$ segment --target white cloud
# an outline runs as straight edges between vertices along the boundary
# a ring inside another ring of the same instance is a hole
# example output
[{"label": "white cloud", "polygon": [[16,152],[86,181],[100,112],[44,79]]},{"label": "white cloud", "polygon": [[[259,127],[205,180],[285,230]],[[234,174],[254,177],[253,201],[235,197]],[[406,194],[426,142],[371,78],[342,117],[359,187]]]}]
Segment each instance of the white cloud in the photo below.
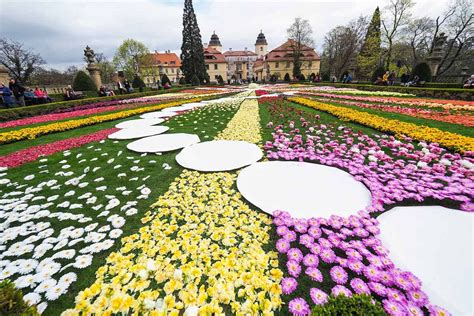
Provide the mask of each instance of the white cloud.
[{"label": "white cloud", "polygon": [[[183,0],[39,0],[0,0],[0,37],[7,37],[21,42],[40,53],[50,65],[63,68],[69,64],[81,64],[84,46],[89,45],[97,52],[104,52],[110,59],[117,48],[124,39],[131,38],[144,42],[151,50],[170,50],[179,52],[181,41]],[[383,8],[388,0],[349,0],[341,1],[319,0],[196,0],[194,4],[204,43],[208,41],[214,29],[219,36],[224,48],[242,49],[246,47],[252,50],[259,30],[264,30],[270,49],[279,45],[286,39],[286,29],[297,15],[309,20],[313,28],[316,48],[320,50],[326,32],[336,25],[344,24],[360,15],[371,15],[377,5]],[[448,1],[419,0],[413,11],[415,15],[436,17],[446,6]]]}]

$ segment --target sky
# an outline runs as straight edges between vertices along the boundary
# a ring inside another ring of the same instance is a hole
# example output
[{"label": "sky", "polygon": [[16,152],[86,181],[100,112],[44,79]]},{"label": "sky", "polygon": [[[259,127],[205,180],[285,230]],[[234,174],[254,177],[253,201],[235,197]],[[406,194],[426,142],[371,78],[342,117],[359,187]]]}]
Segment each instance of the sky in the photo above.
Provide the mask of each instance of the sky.
[{"label": "sky", "polygon": [[[83,57],[83,50],[87,44],[97,53],[104,53],[110,60],[123,40],[130,38],[143,42],[152,51],[161,51],[170,50],[179,54],[181,43],[183,0],[0,0],[0,37],[18,41],[41,55],[47,61],[47,66],[63,70],[71,65],[84,66]],[[321,52],[325,34],[333,27],[345,24],[361,15],[371,16],[376,7],[384,8],[390,0],[203,0],[193,0],[194,6],[201,32],[203,43],[207,43],[214,30],[219,37],[224,49],[242,50],[246,47],[253,50],[258,33],[262,30],[269,44],[269,49],[277,47],[286,40],[286,30],[297,16],[308,19],[312,27],[316,51]],[[415,0],[416,4],[412,11],[414,16],[427,16],[435,18],[447,7],[449,0]]]}]

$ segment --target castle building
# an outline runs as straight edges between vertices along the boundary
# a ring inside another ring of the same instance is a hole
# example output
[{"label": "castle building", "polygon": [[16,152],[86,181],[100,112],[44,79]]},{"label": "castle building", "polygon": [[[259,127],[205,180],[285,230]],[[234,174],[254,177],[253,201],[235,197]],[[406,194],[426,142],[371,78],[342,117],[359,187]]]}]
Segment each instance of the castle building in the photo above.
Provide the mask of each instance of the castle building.
[{"label": "castle building", "polygon": [[170,51],[166,51],[163,53],[156,51],[148,56],[148,61],[145,66],[140,68],[141,73],[144,81],[146,85],[151,86],[157,84],[166,73],[171,82],[178,82],[181,75],[181,61],[177,54],[173,53]]}]

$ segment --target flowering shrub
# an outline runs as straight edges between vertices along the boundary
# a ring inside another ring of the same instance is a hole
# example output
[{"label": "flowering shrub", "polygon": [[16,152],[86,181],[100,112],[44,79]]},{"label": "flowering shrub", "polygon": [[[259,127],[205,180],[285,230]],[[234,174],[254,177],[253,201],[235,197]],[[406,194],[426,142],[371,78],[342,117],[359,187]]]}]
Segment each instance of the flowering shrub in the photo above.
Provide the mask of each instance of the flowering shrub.
[{"label": "flowering shrub", "polygon": [[53,123],[46,125],[35,127],[26,128],[0,133],[0,144],[12,142],[27,139],[33,139],[38,136],[55,132],[68,130],[90,125],[92,125],[104,122],[116,120],[149,112],[160,110],[169,107],[181,105],[187,103],[197,102],[202,101],[199,99],[192,99],[184,101],[177,101],[158,105],[135,109],[128,110],[115,113],[96,116],[63,122]]},{"label": "flowering shrub", "polygon": [[[370,296],[363,294],[356,294],[348,298],[346,295],[333,296],[329,296],[328,301],[324,304],[314,306],[311,312],[311,316],[345,315],[360,316],[364,316],[368,315],[375,316],[384,316],[386,313],[378,302],[374,301]],[[318,291],[316,288],[313,295],[318,295]]]},{"label": "flowering shrub", "polygon": [[288,100],[329,113],[343,120],[351,121],[374,128],[381,131],[393,133],[398,137],[405,135],[422,141],[435,142],[443,146],[457,150],[462,152],[467,151],[474,151],[474,138],[464,136],[449,132],[443,131],[437,129],[410,123],[403,122],[396,120],[383,118],[376,115],[358,111],[353,109],[346,108],[323,103],[303,98],[295,97]]}]

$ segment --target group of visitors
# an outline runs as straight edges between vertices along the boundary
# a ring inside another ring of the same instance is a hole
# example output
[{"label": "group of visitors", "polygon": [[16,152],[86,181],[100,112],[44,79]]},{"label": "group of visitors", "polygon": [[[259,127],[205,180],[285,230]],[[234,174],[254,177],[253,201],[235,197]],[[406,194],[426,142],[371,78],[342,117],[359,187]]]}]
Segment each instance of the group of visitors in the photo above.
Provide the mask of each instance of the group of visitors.
[{"label": "group of visitors", "polygon": [[464,81],[463,88],[474,88],[474,75],[471,75],[471,77]]},{"label": "group of visitors", "polygon": [[127,93],[132,93],[133,91],[133,87],[132,89],[130,82],[129,83],[128,79],[124,79],[123,82],[119,80],[117,83],[117,87],[120,94]]},{"label": "group of visitors", "polygon": [[48,103],[54,100],[50,97],[45,89],[41,89],[37,87],[33,90],[22,85],[15,79],[11,78],[7,87],[4,83],[0,83],[0,94],[3,103],[6,107],[21,106],[40,104]]},{"label": "group of visitors", "polygon": [[102,85],[99,89],[98,91],[98,95],[101,97],[108,96],[115,96],[115,92],[107,87]]},{"label": "group of visitors", "polygon": [[351,83],[352,81],[352,76],[349,72],[349,74],[343,76],[342,84],[343,83]]}]

